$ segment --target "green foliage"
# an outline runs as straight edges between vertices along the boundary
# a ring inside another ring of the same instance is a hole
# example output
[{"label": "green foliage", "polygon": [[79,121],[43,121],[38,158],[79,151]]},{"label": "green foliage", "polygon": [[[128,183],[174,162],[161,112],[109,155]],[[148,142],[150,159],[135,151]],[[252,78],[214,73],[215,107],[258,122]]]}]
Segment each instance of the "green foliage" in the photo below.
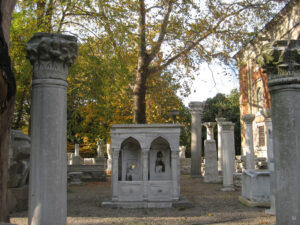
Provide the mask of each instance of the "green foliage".
[{"label": "green foliage", "polygon": [[[238,90],[234,88],[228,96],[219,93],[213,98],[207,99],[204,107],[204,111],[202,119],[203,122],[213,122],[216,118],[220,117],[224,117],[228,121],[235,123],[234,131],[235,145],[236,154],[239,155],[241,154],[241,143],[240,120],[240,114],[239,97],[240,95]],[[202,137],[204,141],[206,138],[206,129],[204,126],[202,129]],[[215,128],[215,138],[217,141],[217,131]]]}]

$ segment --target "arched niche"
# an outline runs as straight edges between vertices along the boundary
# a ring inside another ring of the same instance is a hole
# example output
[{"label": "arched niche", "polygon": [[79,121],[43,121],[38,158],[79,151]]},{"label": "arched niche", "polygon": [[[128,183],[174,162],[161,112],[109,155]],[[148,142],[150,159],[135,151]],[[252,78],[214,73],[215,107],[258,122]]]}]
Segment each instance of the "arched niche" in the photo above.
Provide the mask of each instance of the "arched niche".
[{"label": "arched niche", "polygon": [[118,176],[120,181],[137,181],[142,180],[142,175],[141,154],[141,148],[139,142],[135,139],[131,137],[128,138],[122,142],[121,146],[121,150],[119,156],[119,166],[118,170],[119,172],[119,176]]},{"label": "arched niche", "polygon": [[171,152],[169,143],[163,138],[161,137],[157,137],[151,144],[150,150],[149,153],[149,180],[170,180],[171,178]]}]

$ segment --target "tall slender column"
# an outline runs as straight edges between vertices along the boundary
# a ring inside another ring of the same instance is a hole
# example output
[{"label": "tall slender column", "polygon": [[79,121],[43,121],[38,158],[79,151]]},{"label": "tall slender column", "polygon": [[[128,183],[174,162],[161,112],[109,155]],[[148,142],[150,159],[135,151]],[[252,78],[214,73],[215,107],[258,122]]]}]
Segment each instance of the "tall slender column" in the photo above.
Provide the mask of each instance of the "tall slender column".
[{"label": "tall slender column", "polygon": [[176,148],[173,147],[171,153],[172,176],[173,188],[173,194],[172,199],[175,201],[179,199],[180,191],[180,179],[179,175],[180,171],[179,165],[180,167],[179,160],[179,153],[178,146],[174,147]]},{"label": "tall slender column", "polygon": [[26,46],[28,57],[33,67],[32,96],[31,119],[31,154],[30,161],[31,165],[30,172],[29,199],[29,208],[28,225],[43,225],[48,224],[65,225],[67,213],[67,173],[66,156],[67,112],[67,82],[68,68],[73,62],[77,55],[78,48],[76,38],[72,36],[55,34],[40,33],[36,33],[29,41]]},{"label": "tall slender column", "polygon": [[112,174],[111,178],[112,190],[112,201],[118,201],[118,181],[119,173],[121,173],[121,171],[119,171],[119,156],[120,150],[116,148],[112,148],[112,157],[113,155],[112,164]]},{"label": "tall slender column", "polygon": [[275,184],[274,165],[274,161],[273,142],[272,126],[271,109],[266,109],[263,111],[263,115],[265,119],[265,129],[267,144],[267,145],[268,167],[270,172],[270,209],[267,209],[266,212],[270,214],[275,215],[276,210],[275,205]]},{"label": "tall slender column", "polygon": [[201,118],[204,104],[201,102],[190,102],[189,104],[191,116],[192,116],[191,121],[191,127],[192,125],[191,132],[191,176],[194,177],[201,177],[201,173],[202,153],[202,139],[201,122]]},{"label": "tall slender column", "polygon": [[221,175],[222,173],[223,162],[222,157],[222,134],[221,123],[225,121],[227,119],[219,117],[221,118],[216,118],[218,134],[218,170]]},{"label": "tall slender column", "polygon": [[245,133],[246,145],[243,150],[246,154],[246,168],[247,170],[251,170],[255,169],[255,159],[253,141],[253,126],[252,124],[255,117],[255,115],[251,114],[246,114],[242,116],[242,120],[244,121],[245,125]]},{"label": "tall slender column", "polygon": [[230,122],[223,122],[221,123],[223,135],[222,136],[222,145],[223,165],[223,186],[222,191],[234,191],[233,180],[233,176],[235,165],[234,166],[235,160],[235,154],[234,133],[234,123]]},{"label": "tall slender column", "polygon": [[149,152],[150,151],[144,148],[143,150],[142,148],[142,160],[143,168],[142,166],[143,170],[143,183],[144,185],[143,190],[144,188],[143,193],[144,202],[145,201],[149,200],[148,199],[148,176],[149,166],[148,162],[149,160],[148,158]]},{"label": "tall slender column", "polygon": [[204,142],[205,160],[205,169],[204,182],[209,183],[217,183],[218,181],[218,173],[217,156],[216,143],[214,139],[214,128],[217,124],[214,122],[207,122],[202,124],[207,128],[207,138]]},{"label": "tall slender column", "polygon": [[271,95],[273,135],[275,168],[276,223],[279,225],[283,224],[290,225],[300,224],[300,193],[299,195],[300,186],[300,106],[300,40],[293,40],[276,41],[263,46],[261,55],[258,59],[268,74],[268,85]]}]

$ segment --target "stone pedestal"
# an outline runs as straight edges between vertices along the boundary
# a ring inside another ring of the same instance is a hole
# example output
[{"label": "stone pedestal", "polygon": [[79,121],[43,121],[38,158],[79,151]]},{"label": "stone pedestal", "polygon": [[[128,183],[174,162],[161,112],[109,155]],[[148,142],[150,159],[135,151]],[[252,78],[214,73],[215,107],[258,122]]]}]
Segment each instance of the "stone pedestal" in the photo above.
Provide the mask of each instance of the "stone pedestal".
[{"label": "stone pedestal", "polygon": [[197,178],[195,177],[200,177],[202,176],[201,172],[202,152],[202,137],[201,122],[201,118],[204,104],[201,102],[190,102],[189,104],[191,116],[192,116],[191,121],[191,176]]},{"label": "stone pedestal", "polygon": [[217,153],[215,140],[206,140],[204,141],[205,157],[205,169],[204,182],[207,183],[216,183],[220,182],[220,180],[218,175],[217,158]]},{"label": "stone pedestal", "polygon": [[67,213],[67,171],[66,156],[67,112],[67,82],[68,68],[73,62],[77,55],[77,40],[74,36],[42,33],[36,33],[29,41],[26,46],[28,57],[33,67],[32,95],[31,118],[31,154],[30,163],[29,206],[28,225],[43,225],[48,224],[65,225]]},{"label": "stone pedestal", "polygon": [[223,187],[220,191],[234,191],[233,176],[233,174],[235,170],[235,154],[234,133],[234,123],[230,122],[223,122],[221,123],[222,135],[222,140],[223,170],[222,168],[223,174]]},{"label": "stone pedestal", "polygon": [[75,144],[75,151],[74,155],[72,159],[72,165],[82,165],[84,164],[84,160],[83,159],[79,154],[79,144]]},{"label": "stone pedestal", "polygon": [[268,74],[268,86],[271,94],[272,116],[275,169],[276,224],[281,225],[283,224],[292,225],[300,224],[300,196],[299,192],[300,188],[300,149],[299,145],[300,141],[300,55],[300,40],[292,40],[288,41],[278,41],[268,44],[262,48],[262,53],[259,60]]},{"label": "stone pedestal", "polygon": [[102,203],[103,206],[126,208],[166,208],[178,203],[180,194],[180,173],[179,150],[179,138],[181,125],[171,124],[129,124],[125,125],[113,125],[111,129],[111,136],[113,157],[112,178],[112,201]]},{"label": "stone pedestal", "polygon": [[204,182],[209,183],[215,183],[219,182],[218,175],[217,154],[216,143],[214,139],[214,128],[217,124],[214,122],[207,122],[202,124],[207,128],[207,140],[204,141],[205,161],[205,169]]},{"label": "stone pedestal", "polygon": [[242,196],[239,196],[239,200],[244,204],[251,207],[268,207],[270,204],[270,172],[266,170],[265,171],[253,170],[245,170],[242,175]]},{"label": "stone pedestal", "polygon": [[221,123],[225,121],[227,119],[223,118],[216,118],[217,123],[218,137],[218,168],[219,174],[222,174],[223,161],[222,158],[222,134]]},{"label": "stone pedestal", "polygon": [[244,121],[245,125],[245,137],[246,141],[245,146],[243,149],[244,152],[246,156],[246,168],[247,170],[251,170],[255,169],[255,158],[253,140],[253,128],[252,123],[255,117],[255,115],[251,114],[246,114],[242,116],[242,120]]}]

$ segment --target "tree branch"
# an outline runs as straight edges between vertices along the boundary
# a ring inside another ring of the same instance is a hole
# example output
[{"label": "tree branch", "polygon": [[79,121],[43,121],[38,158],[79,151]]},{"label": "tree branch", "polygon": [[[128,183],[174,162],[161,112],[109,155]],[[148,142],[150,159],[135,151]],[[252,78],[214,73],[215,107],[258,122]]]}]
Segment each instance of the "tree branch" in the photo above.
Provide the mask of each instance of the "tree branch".
[{"label": "tree branch", "polygon": [[146,13],[144,0],[139,0],[139,23],[138,32],[140,37],[139,52],[139,57],[143,57],[142,58],[145,63],[147,55],[146,50]]},{"label": "tree branch", "polygon": [[163,22],[162,22],[160,31],[158,40],[157,40],[156,44],[153,48],[150,54],[148,59],[150,63],[159,51],[162,43],[164,39],[166,34],[166,30],[169,22],[169,17],[172,10],[172,7],[173,1],[171,0],[169,1],[168,2],[168,6],[167,11],[164,16]]}]

